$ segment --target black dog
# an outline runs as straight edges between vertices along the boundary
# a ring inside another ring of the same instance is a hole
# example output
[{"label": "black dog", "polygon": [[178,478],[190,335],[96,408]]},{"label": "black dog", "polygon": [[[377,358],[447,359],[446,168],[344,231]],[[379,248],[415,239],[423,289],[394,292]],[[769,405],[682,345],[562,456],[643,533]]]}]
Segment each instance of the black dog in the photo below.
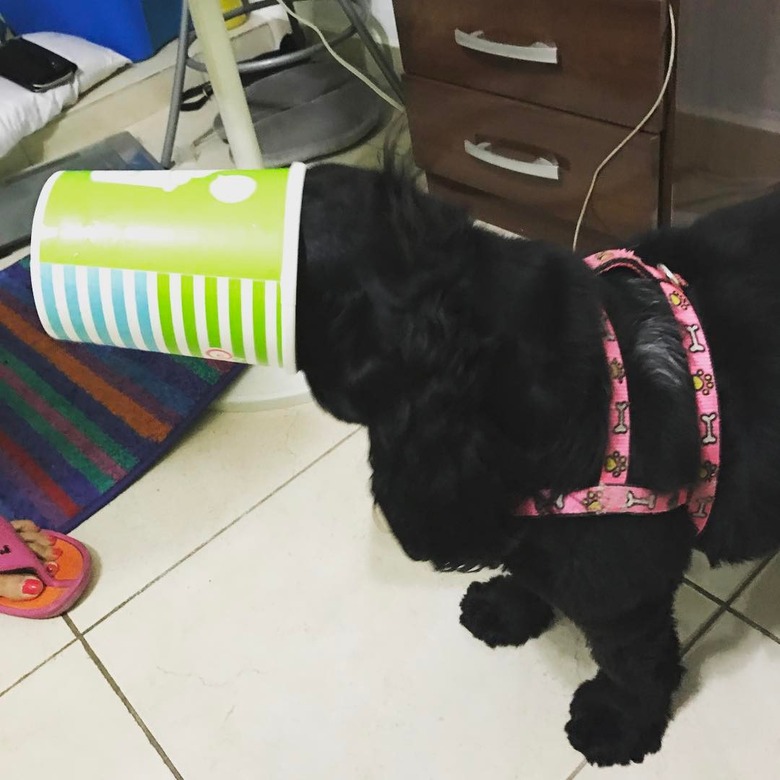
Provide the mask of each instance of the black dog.
[{"label": "black dog", "polygon": [[684,508],[658,515],[519,518],[511,513],[518,500],[542,492],[566,493],[597,483],[605,446],[610,391],[599,313],[605,307],[621,342],[632,394],[631,483],[666,492],[694,483],[699,469],[700,444],[693,389],[677,326],[656,282],[618,271],[599,278],[574,254],[544,243],[506,239],[474,227],[464,212],[421,193],[394,171],[369,172],[334,165],[310,169],[304,195],[298,305],[298,358],[318,402],[336,417],[368,427],[374,496],[406,554],[447,571],[502,566],[506,574],[470,587],[462,603],[462,623],[489,646],[521,644],[547,630],[558,608],[583,630],[601,671],[575,691],[567,731],[571,744],[595,764],[634,762],[659,749],[670,715],[670,701],[683,673],[672,602],[696,547],[714,564],[761,557],[780,547],[780,193],[705,217],[689,228],[660,230],[634,243],[635,251],[649,264],[663,263],[683,276],[710,343],[722,411],[722,468],[713,514],[700,536]]}]

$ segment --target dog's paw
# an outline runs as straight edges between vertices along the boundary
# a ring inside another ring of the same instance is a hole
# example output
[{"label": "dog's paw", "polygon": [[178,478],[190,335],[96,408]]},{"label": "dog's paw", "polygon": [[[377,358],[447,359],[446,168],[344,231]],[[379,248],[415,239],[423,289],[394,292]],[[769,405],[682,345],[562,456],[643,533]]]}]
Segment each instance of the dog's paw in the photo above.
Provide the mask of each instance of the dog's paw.
[{"label": "dog's paw", "polygon": [[565,728],[571,745],[585,756],[589,762],[600,766],[623,765],[642,762],[645,756],[656,752],[660,749],[667,722],[666,716],[653,719],[646,713],[628,713],[620,709],[615,701],[616,697],[614,686],[601,674],[582,684],[575,693],[570,708],[570,719]]},{"label": "dog's paw", "polygon": [[510,577],[500,576],[485,582],[475,582],[470,585],[462,601],[460,622],[476,637],[491,647],[504,646],[518,646],[540,635],[553,623],[554,615],[552,608],[532,594],[519,588],[513,584]]}]

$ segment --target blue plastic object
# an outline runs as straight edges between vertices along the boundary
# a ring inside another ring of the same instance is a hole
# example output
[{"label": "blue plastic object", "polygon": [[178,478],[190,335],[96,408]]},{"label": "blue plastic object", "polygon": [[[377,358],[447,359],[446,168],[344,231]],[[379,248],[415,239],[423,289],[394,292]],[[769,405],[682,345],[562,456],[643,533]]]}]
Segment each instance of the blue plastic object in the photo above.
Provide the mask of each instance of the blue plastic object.
[{"label": "blue plastic object", "polygon": [[0,14],[17,34],[43,31],[64,33],[80,37],[118,52],[133,61],[143,60],[151,56],[169,41],[177,37],[182,0],[63,0],[0,0]]}]

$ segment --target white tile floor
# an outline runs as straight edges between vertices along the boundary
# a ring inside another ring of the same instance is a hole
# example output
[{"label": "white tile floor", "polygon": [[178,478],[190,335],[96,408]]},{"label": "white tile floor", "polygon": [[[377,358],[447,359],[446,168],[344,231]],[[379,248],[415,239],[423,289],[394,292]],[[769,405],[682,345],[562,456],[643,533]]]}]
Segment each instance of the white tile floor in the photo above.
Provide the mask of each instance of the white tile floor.
[{"label": "white tile floor", "polygon": [[[571,693],[594,669],[580,634],[567,622],[522,649],[489,650],[458,625],[458,604],[470,576],[435,573],[406,559],[391,537],[372,523],[364,433],[331,420],[310,404],[291,409],[247,414],[211,413],[164,462],[73,534],[93,548],[98,563],[95,585],[69,617],[38,624],[0,616],[0,775],[4,778],[83,780],[243,779],[412,780],[564,780],[575,777],[722,779],[777,776],[780,752],[780,557],[758,574],[757,564],[713,572],[698,558],[676,604],[689,670],[662,753],[639,766],[605,771],[586,767],[563,733]],[[206,134],[209,116],[205,113],[183,116],[178,159],[187,166],[229,166],[226,148]],[[158,151],[164,111],[129,129]],[[340,159],[369,166],[379,158],[379,137]]]},{"label": "white tile floor", "polygon": [[[562,734],[571,691],[595,669],[580,634],[566,622],[524,648],[491,651],[458,625],[458,604],[470,576],[438,574],[405,558],[392,538],[372,523],[364,433],[332,421],[309,404],[285,411],[245,414],[213,414],[159,467],[73,534],[91,546],[100,562],[95,587],[68,618],[41,623],[0,618],[4,647],[0,679],[0,754],[7,777],[48,778],[47,756],[56,756],[59,776],[89,780],[181,777],[191,780],[222,778],[468,778],[565,780],[582,765]],[[737,592],[719,587],[711,598],[686,584],[677,603],[682,640],[696,639],[686,656],[689,671],[663,751],[639,767],[607,771],[606,776],[707,778],[770,777],[780,755],[780,616],[775,595],[779,568],[775,562],[750,583],[730,609],[719,602]],[[31,736],[39,730],[46,735],[44,744]]]}]

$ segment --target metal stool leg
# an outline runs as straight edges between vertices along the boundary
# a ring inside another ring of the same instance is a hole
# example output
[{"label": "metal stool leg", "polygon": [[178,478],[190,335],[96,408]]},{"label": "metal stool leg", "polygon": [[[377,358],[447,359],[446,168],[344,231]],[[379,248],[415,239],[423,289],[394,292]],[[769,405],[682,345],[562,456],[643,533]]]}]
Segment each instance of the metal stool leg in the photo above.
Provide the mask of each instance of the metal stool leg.
[{"label": "metal stool leg", "polygon": [[338,0],[339,4],[350,23],[355,29],[369,53],[381,71],[400,103],[404,104],[403,88],[400,80],[368,29],[360,13],[356,10],[354,0]]},{"label": "metal stool leg", "polygon": [[169,169],[172,164],[173,148],[178,125],[186,72],[186,66],[188,42],[189,12],[187,0],[182,0],[181,19],[177,47],[177,55],[172,88],[170,105],[166,130],[161,157],[162,168]]}]

